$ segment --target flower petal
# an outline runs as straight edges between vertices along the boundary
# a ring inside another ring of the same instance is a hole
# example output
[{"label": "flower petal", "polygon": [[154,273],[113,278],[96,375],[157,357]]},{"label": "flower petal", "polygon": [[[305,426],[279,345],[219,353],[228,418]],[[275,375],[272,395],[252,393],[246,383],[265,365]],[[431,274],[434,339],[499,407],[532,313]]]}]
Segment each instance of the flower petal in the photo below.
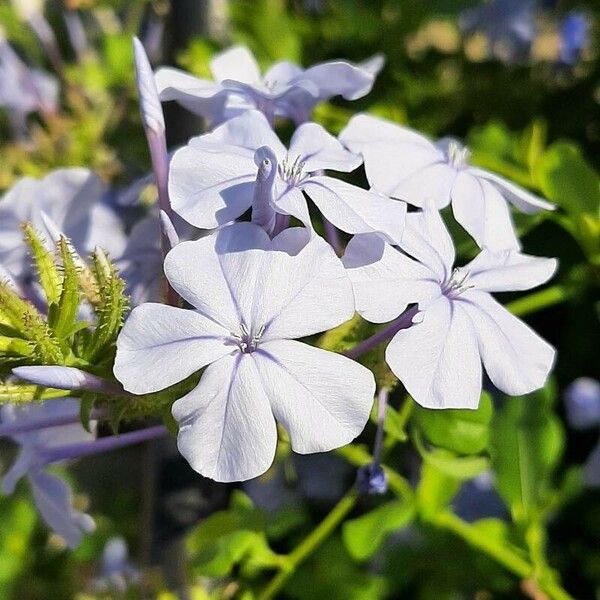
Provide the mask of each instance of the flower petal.
[{"label": "flower petal", "polygon": [[[255,151],[263,146],[269,147],[280,161],[286,156],[286,148],[281,142],[264,115],[258,110],[248,110],[242,114],[230,119],[207,134],[193,138],[189,142],[190,146],[198,148],[211,148],[218,153],[239,148],[249,150],[245,155],[253,158]],[[235,148],[226,147],[231,146]]]},{"label": "flower petal", "polygon": [[406,212],[406,205],[402,203],[363,189],[340,180],[325,176],[316,176],[309,179],[301,185],[304,190],[328,221],[343,231],[353,234],[363,233],[380,232],[386,235],[392,243],[398,243],[402,236]]},{"label": "flower petal", "polygon": [[230,79],[249,84],[260,82],[261,78],[260,70],[255,58],[248,48],[241,46],[235,46],[216,55],[210,62],[210,68],[215,80],[222,81],[226,79]]},{"label": "flower petal", "polygon": [[37,471],[30,474],[29,479],[33,496],[36,506],[47,525],[55,532],[62,537],[70,548],[75,548],[81,543],[84,533],[91,533],[95,528],[95,523],[91,517],[74,509],[72,495],[69,485],[59,477],[43,471]]},{"label": "flower petal", "polygon": [[487,293],[476,290],[470,290],[459,298],[459,304],[463,305],[472,323],[478,341],[479,349],[487,374],[497,388],[511,395],[521,395],[529,393],[544,386],[554,362],[555,352],[554,348],[539,336],[523,322],[506,310]]},{"label": "flower petal", "polygon": [[174,417],[179,423],[178,448],[194,470],[206,477],[222,482],[241,481],[253,478],[265,472],[272,463],[275,454],[277,435],[274,417],[252,354],[237,353],[223,358],[207,367],[198,386],[188,394],[174,403],[172,411]]},{"label": "flower petal", "polygon": [[441,289],[434,274],[426,267],[408,257],[387,243],[378,234],[362,234],[353,237],[347,246],[343,262],[353,286],[357,310],[365,320],[376,323],[388,322],[400,315],[410,303],[415,303],[435,298],[441,294]]},{"label": "flower petal", "polygon": [[476,177],[485,179],[493,184],[500,192],[503,197],[521,211],[528,214],[536,213],[540,210],[555,210],[555,205],[541,198],[505,179],[499,176],[484,170],[474,167],[470,167],[468,171]]},{"label": "flower petal", "polygon": [[414,258],[425,265],[436,274],[440,283],[444,282],[449,278],[455,259],[455,249],[451,238],[439,212],[431,204],[424,210],[407,214],[405,231],[399,246]]},{"label": "flower petal", "polygon": [[493,185],[486,181],[475,177],[467,172],[460,172],[456,178],[451,192],[453,213],[456,219],[474,239],[479,246],[488,248],[493,251],[500,251],[510,249],[519,250],[520,244],[515,233],[508,205],[500,193]]},{"label": "flower petal", "polygon": [[117,340],[117,351],[114,368],[114,374],[127,391],[138,394],[156,392],[181,381],[211,362],[231,352],[232,347],[225,342],[229,332],[220,325],[197,312],[153,303],[148,303],[136,307],[129,316]]},{"label": "flower petal", "polygon": [[469,284],[480,290],[490,292],[518,291],[527,290],[542,284],[551,278],[557,267],[557,259],[531,256],[508,250],[494,253],[489,250],[484,249],[468,264],[464,268],[469,274]]},{"label": "flower petal", "polygon": [[[306,243],[307,237],[305,230],[295,229],[296,234],[286,233],[276,237],[273,242],[273,250],[266,254],[260,288],[255,298],[252,321],[256,326],[264,325],[263,340],[283,338],[296,338],[311,335],[334,327],[350,319],[354,313],[354,299],[351,283],[340,260],[331,247],[320,237],[314,236]],[[305,246],[297,253],[298,240],[292,238],[303,238]]]},{"label": "flower petal", "polygon": [[420,314],[422,320],[409,328],[399,331],[391,341],[386,350],[386,361],[391,369],[402,382],[408,391],[421,406],[434,409],[457,408],[477,408],[481,392],[482,380],[482,371],[476,336],[470,319],[462,306],[442,297]]},{"label": "flower petal", "polygon": [[311,220],[307,202],[301,190],[295,187],[290,187],[285,184],[284,192],[274,199],[274,207],[278,212],[292,216],[296,218],[308,228],[312,228]]},{"label": "flower petal", "polygon": [[312,82],[319,88],[319,96],[320,100],[326,100],[334,96],[339,95],[348,100],[354,100],[362,97],[369,93],[374,83],[376,74],[370,70],[362,68],[358,65],[354,65],[348,62],[339,60],[322,63],[309,68],[300,76],[300,80],[307,80]]},{"label": "flower petal", "polygon": [[253,355],[274,414],[289,433],[293,450],[300,453],[324,452],[348,444],[361,433],[367,421],[373,402],[375,383],[372,373],[360,364],[340,355],[317,348],[292,340],[279,340],[261,344],[258,351]]},{"label": "flower petal", "polygon": [[193,113],[206,118],[212,123],[220,121],[223,115],[229,92],[218,83],[200,79],[178,69],[164,67],[157,70],[155,77],[157,88],[161,101],[175,101],[188,110]]},{"label": "flower petal", "polygon": [[261,273],[267,250],[271,249],[271,241],[265,231],[253,224],[244,222],[231,225],[211,235],[195,241],[180,243],[172,249],[166,257],[164,267],[166,275],[174,289],[200,312],[231,332],[238,331],[242,320],[247,324],[252,324],[251,316],[255,293],[261,288]]},{"label": "flower petal", "polygon": [[257,169],[252,156],[246,156],[224,149],[221,153],[211,152],[188,145],[175,153],[171,162],[169,181],[169,193],[173,210],[188,222],[200,228],[209,229],[223,225],[239,217],[251,206]]},{"label": "flower petal", "polygon": [[322,126],[315,123],[305,123],[297,128],[292,137],[289,148],[289,155],[292,162],[297,156],[304,165],[304,171],[313,172],[323,169],[329,169],[344,172],[350,172],[359,167],[362,161],[360,157],[350,152],[343,147],[340,141],[326,131]]}]

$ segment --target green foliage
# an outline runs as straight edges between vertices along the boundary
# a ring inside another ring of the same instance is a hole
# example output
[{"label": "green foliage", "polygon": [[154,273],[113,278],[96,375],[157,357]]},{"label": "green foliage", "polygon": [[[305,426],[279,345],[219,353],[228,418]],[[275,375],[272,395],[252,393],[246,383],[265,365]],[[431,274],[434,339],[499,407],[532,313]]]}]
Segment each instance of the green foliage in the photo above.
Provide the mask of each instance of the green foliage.
[{"label": "green foliage", "polygon": [[371,558],[385,539],[392,533],[409,525],[415,516],[415,508],[413,504],[402,500],[394,500],[381,505],[360,517],[346,522],[343,527],[343,540],[350,555],[356,560],[362,561]]},{"label": "green foliage", "polygon": [[524,397],[506,399],[502,408],[497,414],[493,422],[492,459],[497,482],[498,491],[512,512],[517,521],[531,520],[548,506],[554,485],[553,477],[564,448],[564,432],[559,420],[553,412],[552,408],[556,392],[554,385],[550,384],[543,390]]},{"label": "green foliage", "polygon": [[434,445],[459,454],[478,454],[487,448],[489,440],[490,426],[493,410],[493,405],[489,394],[484,392],[481,397],[480,403],[477,410],[460,409],[438,410],[433,410],[416,407],[415,414],[415,423],[428,441]]},{"label": "green foliage", "polygon": [[197,575],[220,577],[230,574],[233,568],[238,566],[248,574],[252,574],[261,569],[278,566],[282,559],[269,548],[266,536],[266,515],[260,510],[254,507],[249,498],[239,491],[233,491],[230,508],[213,514],[200,523],[188,537],[186,542],[192,568]]}]

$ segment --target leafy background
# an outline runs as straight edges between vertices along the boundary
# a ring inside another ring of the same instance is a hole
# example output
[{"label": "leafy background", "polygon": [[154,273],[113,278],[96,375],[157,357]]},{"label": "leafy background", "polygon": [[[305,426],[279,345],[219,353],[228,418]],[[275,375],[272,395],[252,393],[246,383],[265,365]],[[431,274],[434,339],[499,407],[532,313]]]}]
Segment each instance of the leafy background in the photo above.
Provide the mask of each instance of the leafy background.
[{"label": "leafy background", "polygon": [[[164,25],[164,38],[153,59],[156,64],[172,63],[205,77],[211,55],[232,42],[248,44],[264,67],[281,58],[307,64],[338,57],[359,61],[381,51],[387,62],[370,96],[353,103],[337,100],[318,107],[315,119],[337,133],[355,111],[365,110],[438,136],[464,137],[473,152],[473,162],[500,173],[557,203],[557,212],[517,219],[527,253],[559,257],[560,270],[549,287],[524,297],[506,295],[501,299],[559,349],[555,375],[545,389],[522,399],[483,394],[479,410],[433,412],[418,408],[399,386],[394,389],[387,418],[384,462],[389,468],[390,491],[382,497],[358,497],[352,489],[356,467],[369,462],[375,428],[373,422],[357,442],[329,456],[293,457],[284,438],[279,448],[275,467],[260,480],[236,489],[212,484],[193,474],[167,441],[83,461],[69,470],[81,508],[90,505],[99,529],[71,554],[40,525],[24,485],[13,498],[0,497],[0,599],[87,598],[234,598],[350,599],[405,598],[424,600],[513,598],[600,598],[600,508],[598,492],[585,484],[581,467],[598,441],[598,430],[575,431],[566,422],[563,398],[566,387],[578,376],[598,377],[600,249],[600,109],[597,2],[562,2],[540,14],[540,27],[552,43],[553,23],[571,9],[585,10],[591,21],[591,41],[577,65],[567,67],[544,55],[509,64],[477,52],[473,40],[462,39],[457,23],[460,11],[478,4],[470,1],[237,0],[229,2],[71,0],[66,6],[79,12],[90,33],[91,51],[78,62],[66,40],[59,2],[48,2],[46,15],[56,31],[66,62],[59,114],[48,120],[30,117],[30,140],[11,142],[6,114],[0,114],[0,189],[7,189],[22,175],[40,176],[58,166],[85,165],[97,170],[107,182],[121,186],[148,172],[149,163],[136,103],[130,39],[154,24]],[[99,593],[96,585],[104,543],[113,535],[125,536],[142,578],[122,595],[115,590]],[[1,2],[0,24],[28,63],[51,69],[33,34],[19,22],[10,3]],[[175,146],[202,129],[202,122],[174,106],[165,106],[170,146]],[[357,319],[316,342],[341,350],[370,330]],[[454,224],[461,258],[468,259],[477,249]],[[379,352],[365,358],[381,381],[390,382]],[[0,461],[7,464],[12,449],[3,446]],[[219,10],[207,18],[209,4]]]}]

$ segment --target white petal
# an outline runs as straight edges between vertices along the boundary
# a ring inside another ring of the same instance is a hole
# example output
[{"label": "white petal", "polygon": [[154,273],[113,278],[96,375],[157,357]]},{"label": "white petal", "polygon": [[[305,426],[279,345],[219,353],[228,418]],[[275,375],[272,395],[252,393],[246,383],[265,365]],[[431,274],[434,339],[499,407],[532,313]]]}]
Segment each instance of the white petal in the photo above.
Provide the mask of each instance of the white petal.
[{"label": "white petal", "polygon": [[256,354],[256,363],[275,416],[289,433],[293,450],[300,453],[324,452],[348,444],[361,433],[367,421],[372,406],[375,389],[374,377],[370,371],[361,365],[343,356],[291,340],[280,340],[261,344]]},{"label": "white petal", "polygon": [[285,183],[284,192],[274,199],[274,207],[278,212],[295,217],[307,227],[312,228],[310,216],[307,202],[301,190],[295,187],[289,187]]},{"label": "white petal", "polygon": [[[354,299],[351,283],[341,262],[329,244],[316,235],[297,253],[298,241],[290,239],[291,233],[281,237],[277,236],[273,243],[273,250],[266,255],[262,274],[253,309],[252,321],[257,327],[264,326],[263,340],[283,338],[296,338],[311,335],[335,327],[350,319],[354,314]],[[296,229],[295,237],[306,238],[306,233]],[[288,254],[288,245],[291,250]]]},{"label": "white petal", "polygon": [[292,161],[297,157],[304,163],[304,170],[308,172],[314,172],[321,169],[329,169],[344,172],[350,172],[359,167],[362,161],[360,157],[346,150],[339,141],[325,130],[322,126],[315,123],[305,123],[296,129],[292,137],[289,148],[289,154]]},{"label": "white petal", "polygon": [[[390,196],[403,200],[415,206],[423,207],[432,202],[439,210],[449,204],[451,191],[456,175],[456,170],[444,162],[436,161],[417,168],[411,173],[397,182],[389,192]],[[416,162],[419,157],[419,150],[415,148],[408,151],[402,160],[409,163]]]},{"label": "white petal", "polygon": [[200,79],[178,69],[164,67],[157,70],[155,77],[157,88],[161,101],[176,101],[192,113],[205,117],[212,123],[220,121],[223,115],[228,94],[219,83]]},{"label": "white petal", "polygon": [[423,319],[409,328],[398,332],[387,347],[386,360],[391,369],[398,377],[418,404],[427,408],[439,409],[450,408],[477,408],[481,392],[482,372],[476,337],[470,320],[465,310],[457,303],[442,297],[419,315]]},{"label": "white petal", "polygon": [[353,286],[357,310],[366,320],[376,323],[388,322],[400,315],[409,304],[432,299],[440,295],[441,290],[434,274],[426,267],[406,256],[388,244],[378,234],[364,234],[353,237],[347,246],[342,260]]},{"label": "white petal", "polygon": [[222,482],[243,481],[260,475],[268,469],[274,458],[277,439],[275,420],[252,354],[238,354],[227,356],[207,367],[198,386],[186,396],[176,401],[173,407],[173,416],[179,423],[178,448],[194,470],[206,477]]},{"label": "white petal", "polygon": [[323,176],[317,176],[309,179],[302,184],[302,188],[316,205],[321,212],[330,222],[343,231],[352,234],[378,232],[385,234],[391,242],[398,243],[402,236],[406,212],[406,205],[402,203],[331,177]]},{"label": "white petal", "polygon": [[261,78],[260,70],[256,60],[248,48],[241,46],[236,46],[216,55],[210,62],[210,67],[215,80],[222,81],[226,79],[230,79],[246,83],[258,83]]},{"label": "white petal", "polygon": [[520,395],[529,393],[544,386],[554,362],[555,350],[523,322],[509,312],[492,298],[488,293],[475,290],[470,290],[458,299],[460,304],[464,306],[472,322],[478,341],[479,349],[487,374],[497,388],[511,395]]},{"label": "white petal", "polygon": [[173,210],[188,222],[200,228],[211,229],[227,223],[242,215],[252,204],[254,182],[257,169],[251,156],[244,156],[225,150],[221,153],[211,152],[188,146],[177,151],[171,162],[169,181],[169,193]]},{"label": "white petal", "polygon": [[256,110],[249,110],[238,116],[230,119],[207,134],[193,138],[189,142],[190,146],[201,148],[208,147],[214,147],[214,151],[219,152],[226,150],[222,145],[227,145],[248,150],[245,155],[253,158],[254,152],[262,146],[267,146],[272,150],[280,161],[286,156],[286,150],[264,115]]},{"label": "white petal", "polygon": [[319,98],[324,101],[338,94],[348,100],[354,100],[362,97],[369,93],[375,80],[376,73],[345,61],[338,60],[321,63],[309,68],[300,76],[300,80],[309,80],[319,88]]},{"label": "white petal", "polygon": [[472,167],[468,169],[474,176],[485,179],[493,184],[499,190],[503,197],[521,211],[528,214],[532,214],[541,210],[553,210],[557,207],[551,203],[535,195],[507,180],[499,176],[479,168]]},{"label": "white petal", "polygon": [[252,322],[251,315],[255,294],[261,289],[263,262],[272,243],[264,230],[253,224],[244,222],[231,225],[211,235],[195,241],[180,243],[167,254],[164,265],[165,273],[175,290],[201,313],[224,326],[228,331],[238,332],[242,320],[249,326]]},{"label": "white petal", "polygon": [[474,239],[481,248],[486,247],[493,251],[500,251],[510,249],[518,250],[520,246],[514,230],[508,205],[500,193],[493,185],[486,181],[475,177],[467,172],[460,172],[455,181],[451,192],[453,213],[456,219]]},{"label": "white petal", "polygon": [[117,340],[117,351],[114,368],[114,374],[128,392],[140,394],[158,391],[181,381],[207,364],[231,352],[232,346],[226,344],[226,337],[229,332],[220,325],[195,311],[181,309],[160,304],[148,303],[136,307],[129,316]]},{"label": "white petal", "polygon": [[266,72],[264,76],[264,82],[270,82],[281,85],[288,84],[295,78],[303,73],[303,69],[297,65],[289,61],[281,61],[272,65]]},{"label": "white petal", "polygon": [[542,284],[551,278],[557,267],[557,260],[548,258],[525,255],[514,251],[504,251],[495,253],[488,250],[483,250],[470,262],[463,269],[469,273],[469,284],[480,290],[490,292],[518,291],[527,290]]},{"label": "white petal", "polygon": [[439,212],[430,205],[425,210],[408,213],[406,217],[406,225],[403,237],[399,245],[404,250],[413,257],[426,266],[437,275],[440,283],[446,281],[451,273],[455,257],[455,249],[451,238]]}]

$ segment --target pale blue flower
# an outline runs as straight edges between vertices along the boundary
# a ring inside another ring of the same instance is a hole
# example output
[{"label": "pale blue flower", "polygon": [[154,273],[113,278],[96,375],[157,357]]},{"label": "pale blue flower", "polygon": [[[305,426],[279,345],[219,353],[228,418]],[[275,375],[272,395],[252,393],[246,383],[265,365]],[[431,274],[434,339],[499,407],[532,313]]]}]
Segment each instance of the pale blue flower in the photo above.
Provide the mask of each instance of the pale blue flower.
[{"label": "pale blue flower", "polygon": [[326,219],[343,231],[350,233],[382,232],[392,241],[400,240],[402,233],[406,208],[404,204],[323,174],[324,170],[351,172],[362,163],[359,157],[343,148],[339,141],[315,123],[304,123],[293,134],[288,150],[283,145],[262,114],[257,111],[249,111],[217,127],[213,132],[192,139],[187,146],[177,151],[171,161],[169,192],[174,211],[196,227],[208,229],[223,225],[239,217],[252,206],[252,219],[272,235],[277,232],[278,216],[295,217],[308,227],[312,227],[305,194],[311,199]]},{"label": "pale blue flower", "polygon": [[288,431],[293,449],[300,453],[324,452],[350,442],[364,429],[373,399],[374,381],[371,371],[345,357],[294,340],[340,325],[354,315],[354,301],[351,285],[338,258],[328,244],[316,236],[307,242],[303,230],[289,228],[271,240],[261,228],[250,223],[236,223],[197,241],[180,243],[167,255],[164,271],[174,290],[195,309],[187,310],[159,304],[145,303],[132,311],[118,339],[114,373],[126,390],[138,394],[155,392],[176,384],[206,366],[198,386],[173,404],[173,414],[179,425],[178,448],[194,469],[203,475],[222,482],[251,479],[267,471],[273,460],[277,443],[276,417]]},{"label": "pale blue flower", "polygon": [[590,20],[586,14],[578,11],[570,11],[565,17],[560,25],[560,61],[566,65],[573,66],[580,60],[582,52],[589,42]]},{"label": "pale blue flower", "polygon": [[[84,430],[79,421],[74,423],[41,428],[15,434],[11,437],[20,447],[19,455],[11,467],[3,476],[2,485],[4,493],[12,494],[18,481],[23,477],[27,477],[36,506],[42,518],[50,528],[63,538],[69,547],[73,548],[79,545],[84,534],[93,531],[95,527],[93,519],[88,515],[75,509],[72,504],[72,494],[67,482],[46,470],[47,463],[46,456],[49,451],[66,444],[92,440],[94,435]],[[0,410],[2,425],[12,425],[52,418],[77,418],[80,410],[79,401],[72,399],[50,400],[42,404],[34,403],[20,406],[4,405]]]},{"label": "pale blue flower", "polygon": [[510,313],[492,297],[491,293],[530,289],[547,281],[556,270],[557,260],[527,256],[514,251],[492,252],[484,250],[464,267],[454,268],[455,249],[451,238],[437,210],[430,204],[424,211],[409,213],[400,251],[374,234],[355,236],[347,246],[343,261],[354,287],[357,310],[366,320],[377,323],[392,321],[411,304],[417,303],[419,310],[412,320],[412,325],[396,332],[386,350],[386,362],[418,404],[428,408],[477,408],[482,387],[482,362],[490,379],[497,388],[511,395],[523,395],[544,386],[554,362],[555,350],[524,323]]},{"label": "pale blue flower", "polygon": [[350,150],[363,156],[367,178],[372,187],[383,194],[422,208],[427,202],[433,202],[439,210],[451,203],[454,216],[481,248],[487,248],[494,251],[520,248],[510,215],[510,204],[526,214],[553,209],[553,205],[505,179],[493,173],[469,164],[470,151],[456,140],[446,138],[433,142],[418,132],[366,114],[360,114],[353,117],[340,135],[340,140]]},{"label": "pale blue flower", "polygon": [[124,594],[129,585],[137,583],[140,578],[140,573],[134,566],[129,557],[129,551],[126,541],[120,537],[113,537],[108,540],[105,545],[102,554],[99,577],[95,580],[95,587],[97,591],[102,593],[113,590],[120,594]]},{"label": "pale blue flower", "polygon": [[566,390],[564,395],[567,415],[567,418],[571,426],[577,429],[584,429],[600,425],[600,382],[594,379],[587,377],[580,377],[571,383]]},{"label": "pale blue flower", "polygon": [[200,79],[177,69],[160,68],[155,75],[162,101],[175,100],[191,111],[208,119],[213,125],[251,109],[259,109],[271,123],[277,117],[289,118],[299,124],[309,120],[313,109],[320,102],[339,95],[351,101],[365,96],[371,89],[377,74],[383,66],[383,57],[377,56],[363,64],[356,65],[340,60],[318,64],[305,70],[291,62],[285,61],[276,63],[262,76],[256,60],[246,47],[236,46],[214,57],[210,65],[214,81]]}]

